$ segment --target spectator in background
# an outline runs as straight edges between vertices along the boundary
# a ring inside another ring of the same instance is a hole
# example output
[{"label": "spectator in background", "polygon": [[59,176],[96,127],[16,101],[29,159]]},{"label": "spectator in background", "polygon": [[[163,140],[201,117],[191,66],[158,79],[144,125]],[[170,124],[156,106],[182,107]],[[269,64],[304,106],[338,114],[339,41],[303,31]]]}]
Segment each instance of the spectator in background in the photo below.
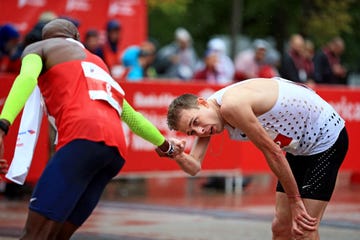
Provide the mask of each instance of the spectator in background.
[{"label": "spectator in background", "polygon": [[27,45],[29,45],[32,43],[42,40],[42,28],[43,28],[45,24],[54,19],[58,16],[54,13],[50,11],[44,11],[39,17],[38,21],[33,27],[27,34],[25,34],[22,46],[23,50]]},{"label": "spectator in background", "polygon": [[156,51],[155,45],[151,41],[147,41],[138,46],[131,46],[125,49],[121,58],[123,66],[126,68],[125,73],[125,80],[132,81],[141,81],[145,77],[155,77],[148,71],[150,67],[153,62],[155,57]]},{"label": "spectator in background", "polygon": [[314,59],[315,83],[336,84],[347,84],[347,71],[345,67],[341,63],[340,57],[343,53],[345,49],[345,45],[343,39],[339,37],[336,37],[331,40],[321,49],[315,54]]},{"label": "spectator in background", "polygon": [[106,41],[102,48],[103,53],[103,59],[109,68],[112,75],[112,76],[116,78],[120,76],[122,72],[120,63],[120,59],[121,53],[119,47],[119,46],[121,39],[121,25],[119,21],[117,20],[110,20],[107,22],[106,29]]},{"label": "spectator in background", "polygon": [[172,43],[161,48],[158,53],[155,61],[154,66],[156,70],[159,75],[159,77],[180,79],[185,81],[191,79],[193,76],[198,59],[197,55],[193,47],[192,42],[192,38],[190,34],[186,29],[182,28],[177,28],[175,32],[175,41]]},{"label": "spectator in background", "polygon": [[226,53],[226,44],[222,39],[218,38],[212,38],[208,43],[203,65],[196,73],[194,79],[204,79],[207,83],[216,84],[227,84],[232,83],[234,79],[235,69],[234,64],[230,57]]},{"label": "spectator in background", "polygon": [[6,24],[2,26],[0,26],[0,72],[18,72],[20,69],[21,62],[19,57],[16,53],[18,49],[20,42],[20,34],[16,28],[12,25],[10,24]]},{"label": "spectator in background", "polygon": [[242,51],[236,56],[235,61],[235,80],[239,81],[251,78],[264,77],[268,78],[272,77],[277,76],[277,71],[269,64],[265,61],[266,59],[267,49],[269,48],[269,44],[264,40],[258,39],[253,42],[252,48],[246,49]]},{"label": "spectator in background", "polygon": [[295,34],[290,37],[288,49],[284,54],[281,65],[280,70],[280,74],[283,78],[291,80],[291,81],[304,83],[308,82],[308,80],[312,78],[312,76],[308,76],[305,67],[305,60],[304,55],[305,41],[303,37],[299,34]]},{"label": "spectator in background", "polygon": [[89,29],[85,34],[84,42],[83,43],[86,49],[103,59],[104,58],[102,50],[100,45],[99,32],[95,29]]},{"label": "spectator in background", "polygon": [[[23,51],[26,47],[27,46],[38,41],[42,40],[41,32],[45,24],[54,19],[58,17],[57,16],[56,14],[50,11],[45,11],[39,16],[38,21],[32,28],[31,30],[26,33],[22,41],[19,45],[14,56],[16,59],[20,59],[21,56]],[[20,63],[19,61],[18,66],[20,69]]]},{"label": "spectator in background", "polygon": [[221,84],[228,84],[233,82],[235,72],[235,68],[234,64],[232,60],[227,54],[227,50],[226,46],[225,41],[219,38],[212,38],[208,43],[208,50],[216,54],[218,58],[218,61],[216,65],[217,74],[216,83]]},{"label": "spectator in background", "polygon": [[271,47],[267,49],[267,53],[264,60],[266,64],[263,68],[259,75],[259,76],[264,77],[269,77],[266,73],[266,68],[269,68],[269,73],[271,73],[271,75],[280,76],[278,69],[280,68],[281,62],[281,55],[279,51],[274,47]]},{"label": "spectator in background", "polygon": [[311,40],[307,39],[305,39],[304,44],[304,53],[303,51],[304,59],[304,70],[305,70],[308,77],[307,84],[314,84],[314,63],[313,61],[315,52],[315,48],[314,44]]},{"label": "spectator in background", "polygon": [[209,51],[206,51],[203,62],[203,67],[196,71],[193,77],[194,80],[199,81],[197,80],[204,81],[211,83],[215,81],[216,81],[217,72],[216,67],[217,63],[218,65],[219,58],[218,60],[218,55],[214,52],[207,50]]}]

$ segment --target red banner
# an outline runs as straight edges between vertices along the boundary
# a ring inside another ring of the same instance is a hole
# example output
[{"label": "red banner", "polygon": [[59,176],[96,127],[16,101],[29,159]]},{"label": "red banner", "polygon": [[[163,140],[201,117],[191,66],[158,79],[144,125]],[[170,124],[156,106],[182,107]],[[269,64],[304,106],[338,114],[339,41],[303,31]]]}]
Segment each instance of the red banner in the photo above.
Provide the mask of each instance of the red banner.
[{"label": "red banner", "polygon": [[36,23],[42,13],[50,11],[61,17],[69,17],[78,21],[80,34],[84,36],[85,32],[90,29],[96,29],[100,32],[102,36],[105,36],[105,30],[107,21],[111,19],[116,19],[120,21],[122,26],[122,39],[120,45],[120,49],[133,44],[138,44],[145,40],[147,36],[147,11],[146,0],[60,0],[14,0],[12,1],[0,1],[0,7],[1,11],[0,18],[0,25],[7,23],[11,23],[19,30],[22,35],[26,34]]},{"label": "red banner", "polygon": [[[169,131],[167,126],[166,119],[167,107],[172,100],[179,95],[185,93],[192,93],[206,97],[221,87],[221,86],[198,83],[182,83],[167,81],[153,81],[150,80],[142,82],[124,82],[120,84],[125,91],[125,97],[130,104],[152,122],[167,138],[172,137],[178,137],[186,139],[187,143],[187,151],[189,151],[194,138],[187,136],[177,134],[173,131]],[[239,170],[244,173],[265,172],[269,172],[270,170],[261,152],[250,142],[245,142],[233,141],[229,139],[226,132],[222,134],[213,136],[203,165],[203,170]],[[360,172],[360,162],[358,158],[357,148],[360,146],[360,141],[357,135],[360,131],[360,88],[320,86],[315,89],[322,97],[333,105],[346,121],[350,142],[349,150],[341,170]],[[166,158],[159,158],[154,150],[154,146],[131,132],[125,124],[124,125],[128,147],[128,153],[125,166],[122,172],[127,173],[132,173],[180,170],[175,162]],[[33,174],[34,178],[41,172],[43,167],[46,163],[49,154],[47,125],[45,120],[42,130],[37,148],[37,152],[42,153],[39,155],[35,155],[34,164],[31,168],[36,170]],[[0,110],[13,80],[14,76],[0,76]],[[9,160],[13,157],[14,142],[17,132],[16,127],[12,127],[10,134],[6,138],[6,153],[5,157]]]},{"label": "red banner", "polygon": [[[155,82],[148,81],[139,83],[130,83],[126,82],[121,85],[126,93],[126,99],[156,125],[166,137],[171,137],[176,136],[185,138],[187,141],[187,150],[190,150],[193,139],[192,137],[176,135],[174,132],[168,130],[166,119],[167,108],[173,98],[181,94],[186,93],[192,93],[206,97],[221,87],[216,85],[193,83]],[[229,169],[238,169],[245,173],[258,172],[266,172],[270,170],[261,152],[250,142],[240,142],[230,140],[226,132],[212,138],[203,166],[204,170]],[[346,125],[348,130],[350,145],[347,157],[342,167],[343,170],[360,171],[360,162],[358,159],[356,149],[360,145],[360,141],[356,134],[360,132],[360,88],[343,87],[337,86],[318,86],[315,90],[337,110],[346,121]],[[127,163],[125,167],[125,171],[140,171],[173,170],[178,169],[176,164],[166,159],[159,159],[156,154],[152,152],[153,146],[130,132],[128,134],[129,150],[129,154]]]}]

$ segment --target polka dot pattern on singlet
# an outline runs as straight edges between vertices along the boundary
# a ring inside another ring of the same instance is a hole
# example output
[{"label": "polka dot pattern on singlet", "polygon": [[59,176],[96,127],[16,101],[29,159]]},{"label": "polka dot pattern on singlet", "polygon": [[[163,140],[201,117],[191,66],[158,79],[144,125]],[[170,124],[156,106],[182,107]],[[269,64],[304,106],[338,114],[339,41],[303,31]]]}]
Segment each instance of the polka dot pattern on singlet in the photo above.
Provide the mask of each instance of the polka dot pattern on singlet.
[{"label": "polka dot pattern on singlet", "polygon": [[[272,108],[268,111],[257,117],[260,123],[275,142],[281,146],[283,150],[295,155],[313,155],[325,151],[334,144],[340,132],[343,128],[345,124],[344,120],[338,114],[331,105],[326,102],[312,90],[306,87],[284,79],[278,78],[274,78],[278,83],[278,98]],[[226,124],[225,127],[229,133],[231,139],[238,140],[248,140],[246,136],[240,129],[234,128]],[[212,95],[221,106],[221,100],[225,90],[221,90]]]},{"label": "polka dot pattern on singlet", "polygon": [[311,97],[305,99],[294,96],[284,95],[279,100],[279,107],[268,112],[258,117],[259,120],[265,128],[278,134],[281,134],[292,139],[297,142],[296,148],[302,152],[306,152],[311,151],[312,147],[330,137],[329,133],[331,125],[335,127],[341,123],[341,118],[333,111],[330,116],[325,118],[322,114],[325,110],[323,106],[316,105],[314,101],[312,101]]}]

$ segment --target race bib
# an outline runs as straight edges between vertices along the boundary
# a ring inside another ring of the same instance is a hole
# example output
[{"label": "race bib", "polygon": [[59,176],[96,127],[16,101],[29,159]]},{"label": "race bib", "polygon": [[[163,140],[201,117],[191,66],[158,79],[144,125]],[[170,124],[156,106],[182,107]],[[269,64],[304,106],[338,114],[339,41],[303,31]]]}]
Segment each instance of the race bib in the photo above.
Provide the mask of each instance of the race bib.
[{"label": "race bib", "polygon": [[90,99],[95,100],[103,100],[109,103],[112,107],[116,109],[121,117],[123,100],[125,95],[124,91],[116,81],[105,71],[101,68],[95,64],[90,62],[81,62],[83,71],[87,81],[87,85],[89,90],[89,95]]},{"label": "race bib", "polygon": [[288,137],[284,135],[271,130],[267,128],[265,128],[265,129],[270,137],[276,144],[280,146],[280,148],[286,151],[291,149],[292,150],[296,150],[298,146],[299,143],[300,142],[292,138]]}]

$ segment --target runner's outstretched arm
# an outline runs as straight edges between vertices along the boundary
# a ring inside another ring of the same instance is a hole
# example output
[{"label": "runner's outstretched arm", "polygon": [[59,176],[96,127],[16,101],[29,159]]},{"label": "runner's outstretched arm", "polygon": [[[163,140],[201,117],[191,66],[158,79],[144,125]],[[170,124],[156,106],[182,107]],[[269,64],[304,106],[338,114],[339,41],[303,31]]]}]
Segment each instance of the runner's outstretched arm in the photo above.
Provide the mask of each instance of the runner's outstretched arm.
[{"label": "runner's outstretched arm", "polygon": [[0,119],[6,120],[9,125],[13,123],[15,119],[24,106],[27,100],[33,91],[37,84],[37,80],[41,72],[43,66],[41,57],[36,54],[28,54],[22,59],[22,63],[20,73],[16,78],[8,95],[1,113]]},{"label": "runner's outstretched arm", "polygon": [[180,151],[184,151],[180,149],[179,150],[179,146],[175,146],[171,143],[165,139],[165,138],[157,128],[147,119],[139,112],[135,111],[129,103],[124,99],[123,105],[123,109],[121,117],[124,122],[128,125],[132,132],[158,147],[160,148],[162,152],[168,154],[166,155],[171,155],[176,154]]}]

